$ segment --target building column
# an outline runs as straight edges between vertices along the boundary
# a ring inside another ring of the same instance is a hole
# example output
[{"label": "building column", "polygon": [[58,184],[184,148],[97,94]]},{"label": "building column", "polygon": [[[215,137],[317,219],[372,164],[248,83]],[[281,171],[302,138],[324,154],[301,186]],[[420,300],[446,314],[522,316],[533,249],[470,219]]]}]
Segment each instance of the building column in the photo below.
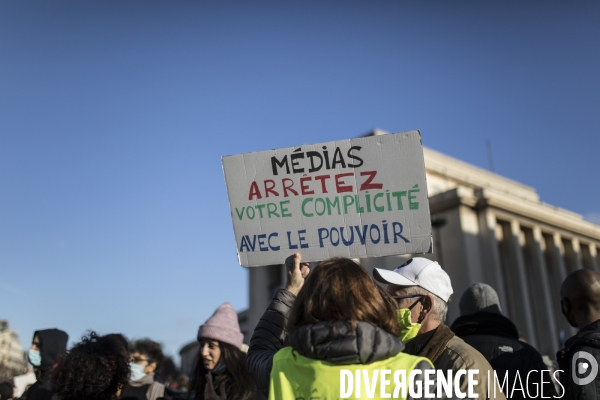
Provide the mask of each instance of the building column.
[{"label": "building column", "polygon": [[465,242],[465,237],[468,235],[462,231],[462,215],[460,206],[452,209],[445,210],[442,215],[446,220],[446,224],[440,231],[440,236],[436,240],[441,240],[442,244],[441,246],[444,257],[442,268],[447,272],[450,277],[453,290],[453,294],[448,304],[448,310],[447,317],[448,325],[455,319],[460,316],[459,305],[458,300],[467,286],[474,282],[470,273],[472,269],[469,264],[469,258],[466,253],[467,248]]},{"label": "building column", "polygon": [[[551,269],[552,271],[554,287],[556,291],[553,296],[556,300],[552,303],[555,305],[555,314],[562,317],[562,313],[560,305],[560,287],[568,274],[564,260],[564,249],[561,235],[556,231],[552,236],[550,243],[551,247],[547,251],[552,262]],[[565,340],[576,333],[576,329],[570,326],[564,317],[563,318],[559,318],[557,326],[565,332]]]},{"label": "building column", "polygon": [[249,278],[249,304],[247,320],[247,324],[248,331],[243,333],[245,334],[244,342],[248,343],[254,329],[266,307],[268,304],[266,301],[266,293],[268,293],[268,284],[266,267],[254,267],[252,268],[248,268]]},{"label": "building column", "polygon": [[581,248],[580,243],[578,238],[574,237],[571,242],[572,244],[572,248],[573,252],[572,256],[574,265],[576,270],[582,269],[583,267],[582,261]]},{"label": "building column", "polygon": [[287,272],[288,270],[286,265],[285,264],[281,264],[280,271],[281,276],[280,277],[280,286],[284,289],[287,281]]},{"label": "building column", "polygon": [[555,260],[561,283],[565,279],[567,275],[567,271],[566,266],[564,262],[564,251],[561,234],[557,233],[554,233],[552,239],[553,237],[553,247],[552,251],[553,259]]},{"label": "building column", "polygon": [[[285,285],[285,279],[281,269],[285,270],[285,266],[277,265],[269,265],[267,266],[253,267],[249,268],[249,307],[247,311],[247,325],[248,331],[244,333],[244,337],[245,343],[249,343],[249,341],[255,328],[271,300],[274,287]],[[283,277],[284,280],[280,282]]]},{"label": "building column", "polygon": [[530,276],[533,284],[535,277],[539,278],[536,285],[537,288],[541,282],[541,287],[542,291],[541,296],[531,296],[536,306],[535,319],[537,332],[539,332],[539,337],[538,350],[543,354],[547,354],[553,356],[558,350],[558,338],[553,303],[553,293],[551,293],[551,287],[543,252],[542,247],[543,238],[541,230],[539,226],[534,226],[532,232],[533,232],[532,249],[532,258],[533,264]]},{"label": "building column", "polygon": [[482,241],[482,266],[485,273],[486,281],[495,289],[498,294],[502,309],[508,311],[507,298],[507,293],[505,289],[499,252],[499,244],[496,235],[497,223],[495,214],[488,209],[484,209],[479,214],[479,222]]},{"label": "building column", "polygon": [[590,263],[592,268],[595,272],[600,272],[599,270],[600,264],[599,266],[598,252],[597,247],[594,243],[590,243],[589,246],[590,259]]},{"label": "building column", "polygon": [[466,261],[465,265],[468,270],[469,282],[483,282],[487,277],[482,267],[481,269],[480,240],[480,232],[477,212],[472,208],[462,204],[459,208],[460,222],[460,228],[463,234],[463,241],[465,261]]},{"label": "building column", "polygon": [[519,326],[523,329],[525,338],[536,348],[537,344],[533,319],[532,307],[529,297],[529,286],[527,282],[526,266],[524,262],[519,236],[521,231],[519,223],[516,219],[510,220],[510,231],[511,235],[510,239],[510,246],[511,260],[513,264],[510,272],[515,274],[516,278],[513,282],[516,286],[516,291],[518,296],[515,300],[522,305],[517,308]]}]

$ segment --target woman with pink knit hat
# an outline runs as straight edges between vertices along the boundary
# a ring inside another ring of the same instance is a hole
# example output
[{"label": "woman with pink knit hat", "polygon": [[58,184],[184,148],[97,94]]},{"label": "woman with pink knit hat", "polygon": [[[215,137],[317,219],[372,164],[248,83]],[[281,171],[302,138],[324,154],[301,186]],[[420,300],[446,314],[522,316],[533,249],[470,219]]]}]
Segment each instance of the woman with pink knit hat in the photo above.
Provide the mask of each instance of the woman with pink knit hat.
[{"label": "woman with pink knit hat", "polygon": [[247,400],[255,398],[256,388],[245,366],[245,353],[241,350],[243,343],[243,336],[240,330],[237,314],[230,303],[223,303],[199,329],[197,339],[200,346],[193,378],[190,382],[188,399],[199,400],[217,400],[221,399],[234,400]]}]

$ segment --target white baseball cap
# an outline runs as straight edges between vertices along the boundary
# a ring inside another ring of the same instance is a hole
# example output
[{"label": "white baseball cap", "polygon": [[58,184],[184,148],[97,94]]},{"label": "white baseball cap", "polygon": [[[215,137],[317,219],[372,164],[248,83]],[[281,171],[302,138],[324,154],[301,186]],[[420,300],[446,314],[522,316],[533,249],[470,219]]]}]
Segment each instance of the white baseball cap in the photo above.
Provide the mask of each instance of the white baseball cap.
[{"label": "white baseball cap", "polygon": [[378,282],[404,286],[418,286],[423,288],[447,302],[453,292],[450,278],[437,262],[421,257],[416,257],[409,260],[399,267],[392,271],[376,268],[373,271],[373,276]]}]

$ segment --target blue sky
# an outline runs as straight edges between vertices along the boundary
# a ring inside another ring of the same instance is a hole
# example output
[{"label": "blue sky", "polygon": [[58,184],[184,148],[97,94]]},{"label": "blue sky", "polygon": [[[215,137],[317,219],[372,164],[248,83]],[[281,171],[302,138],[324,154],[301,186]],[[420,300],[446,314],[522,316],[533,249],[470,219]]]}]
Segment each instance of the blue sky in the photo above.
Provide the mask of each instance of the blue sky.
[{"label": "blue sky", "polygon": [[221,302],[229,301],[240,311],[248,305],[247,273],[238,263],[220,156],[354,137],[377,127],[392,132],[420,129],[426,146],[487,169],[486,139],[492,142],[496,172],[536,188],[543,201],[572,210],[600,223],[600,111],[600,2],[531,1],[527,2],[435,1],[172,2],[140,1],[4,1],[0,2],[0,318],[8,320],[26,346],[36,328],[58,327],[66,330],[74,341],[90,328],[102,333],[121,332],[132,338],[146,336],[163,342],[171,355],[195,336],[198,327]]}]

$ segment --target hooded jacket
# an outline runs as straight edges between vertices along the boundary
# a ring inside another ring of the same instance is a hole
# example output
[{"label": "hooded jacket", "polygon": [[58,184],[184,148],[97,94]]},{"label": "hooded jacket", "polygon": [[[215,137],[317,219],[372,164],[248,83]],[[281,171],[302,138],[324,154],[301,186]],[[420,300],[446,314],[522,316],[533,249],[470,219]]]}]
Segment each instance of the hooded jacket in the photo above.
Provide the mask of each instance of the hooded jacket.
[{"label": "hooded jacket", "polygon": [[[371,398],[379,398],[383,391],[389,398],[395,390],[394,377],[395,371],[404,371],[407,377],[414,369],[427,370],[432,369],[432,364],[425,358],[412,356],[401,352],[403,345],[395,336],[367,323],[358,321],[354,330],[350,322],[335,322],[327,321],[301,327],[293,333],[290,347],[285,347],[274,355],[269,392],[269,400],[308,398],[341,398],[342,370],[349,371],[355,377],[351,384],[347,375],[343,391],[350,390],[357,396],[355,369],[363,370],[358,380],[363,382],[365,371],[371,380],[370,388],[366,386],[359,391]],[[373,382],[374,377],[386,370],[389,371],[387,386],[382,386],[383,376]],[[435,393],[436,385],[431,392]]]},{"label": "hooded jacket", "polygon": [[[429,361],[421,357],[414,357],[400,352],[405,347],[398,338],[376,327],[364,322],[357,322],[356,329],[352,330],[349,322],[334,322],[326,321],[302,327],[294,332],[291,338],[286,334],[285,329],[290,311],[296,296],[281,288],[276,293],[253,333],[246,361],[246,365],[258,388],[262,393],[271,398],[284,398],[289,389],[287,377],[293,376],[294,381],[300,381],[312,385],[310,391],[318,390],[318,382],[314,379],[304,382],[306,376],[319,376],[318,371],[326,371],[328,366],[332,368],[342,365],[351,370],[360,364],[360,369],[369,369],[370,364],[377,368],[382,365],[396,368],[429,370],[433,368]],[[340,389],[339,372],[334,382],[329,382],[327,386]],[[301,369],[309,374],[294,374]],[[278,393],[269,393],[270,389]]]},{"label": "hooded jacket", "polygon": [[[576,399],[581,400],[596,399],[600,398],[600,373],[599,369],[600,359],[600,319],[580,329],[577,334],[566,341],[564,349],[560,350],[557,354],[560,369],[564,371],[561,375],[561,382],[564,387],[565,393],[563,400],[569,400]],[[593,360],[595,360],[596,377],[588,383],[584,385],[579,385],[574,380],[574,376],[580,379],[584,379],[591,376],[594,372],[594,364]],[[573,363],[575,363],[575,368],[580,370],[580,364],[586,363],[588,367],[591,366],[591,373],[579,374],[577,370],[573,371]],[[585,356],[593,358],[587,360],[581,356]],[[587,353],[587,355],[579,353],[580,352]]]},{"label": "hooded jacket", "polygon": [[[452,325],[451,329],[468,344],[480,352],[488,361],[498,377],[499,382],[504,382],[506,377],[510,389],[512,389],[517,379],[521,380],[525,387],[528,375],[531,371],[531,378],[525,391],[514,390],[512,394],[505,392],[512,399],[524,399],[544,397],[551,397],[555,394],[550,373],[543,361],[541,354],[532,346],[519,340],[519,335],[516,326],[507,318],[500,313],[480,311],[472,314],[459,317]],[[542,379],[542,373],[544,385],[541,394],[539,386]]]},{"label": "hooded jacket", "polygon": [[51,400],[53,396],[51,388],[51,379],[50,374],[53,368],[59,360],[61,355],[65,352],[68,340],[68,334],[60,329],[50,329],[42,330],[34,332],[34,339],[37,334],[40,345],[41,365],[36,368],[36,375],[38,379],[27,392],[27,400]]}]

